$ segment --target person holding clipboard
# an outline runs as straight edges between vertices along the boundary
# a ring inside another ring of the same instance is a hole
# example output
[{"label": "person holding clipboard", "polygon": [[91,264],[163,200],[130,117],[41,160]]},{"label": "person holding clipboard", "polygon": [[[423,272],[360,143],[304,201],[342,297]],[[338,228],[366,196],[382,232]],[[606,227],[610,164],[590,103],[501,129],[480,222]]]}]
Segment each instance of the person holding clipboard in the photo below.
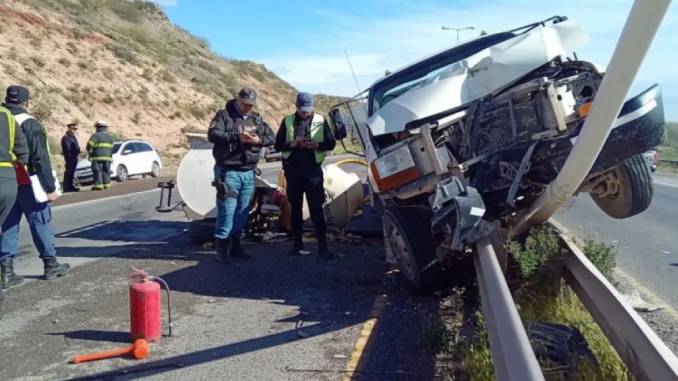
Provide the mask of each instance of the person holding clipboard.
[{"label": "person holding clipboard", "polygon": [[11,111],[16,121],[17,128],[21,128],[25,136],[28,147],[28,159],[25,166],[16,166],[18,187],[17,198],[2,227],[0,239],[0,264],[3,276],[3,287],[8,288],[21,283],[24,278],[14,273],[13,261],[17,251],[20,223],[22,215],[26,216],[31,232],[32,239],[44,264],[44,279],[50,280],[64,275],[71,267],[67,264],[60,264],[57,260],[51,221],[52,215],[50,202],[56,200],[60,194],[59,185],[50,162],[50,152],[46,130],[40,121],[28,113],[29,103],[31,98],[29,90],[22,86],[13,85],[7,89],[4,107]]}]

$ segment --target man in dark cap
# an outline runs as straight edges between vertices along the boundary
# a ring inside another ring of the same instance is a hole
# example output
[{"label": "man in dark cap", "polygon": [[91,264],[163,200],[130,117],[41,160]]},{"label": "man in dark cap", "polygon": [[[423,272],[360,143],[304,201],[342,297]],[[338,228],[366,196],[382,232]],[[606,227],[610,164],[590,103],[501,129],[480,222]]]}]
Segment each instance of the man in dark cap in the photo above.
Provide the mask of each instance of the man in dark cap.
[{"label": "man in dark cap", "polygon": [[62,152],[65,162],[65,167],[63,183],[63,188],[64,192],[74,192],[79,190],[74,183],[74,176],[77,165],[79,155],[81,151],[76,135],[77,127],[77,122],[72,122],[67,125],[67,130],[61,141]]},{"label": "man in dark cap", "polygon": [[[17,124],[11,111],[4,107],[0,107],[0,226],[4,223],[16,201],[17,191],[17,179],[15,166],[20,165],[28,161],[28,149],[25,137],[22,130]],[[6,283],[4,271],[0,267],[0,318],[2,314],[3,288]]]},{"label": "man in dark cap", "polygon": [[218,260],[224,264],[229,263],[231,257],[250,257],[242,248],[240,239],[248,218],[251,202],[255,187],[255,170],[260,157],[260,150],[274,143],[273,132],[258,113],[252,111],[256,104],[257,94],[254,89],[246,87],[240,90],[236,98],[228,101],[223,109],[218,111],[210,123],[208,134],[209,141],[214,143],[213,154],[215,161],[214,171],[215,175],[214,185],[217,189],[217,216],[214,233]]},{"label": "man in dark cap", "polygon": [[14,85],[7,89],[4,107],[10,110],[25,135],[29,152],[26,167],[29,175],[36,178],[42,188],[47,195],[47,202],[37,202],[31,185],[19,185],[16,202],[2,226],[2,232],[0,242],[0,266],[3,276],[3,287],[7,288],[23,282],[23,278],[14,273],[13,260],[16,254],[19,236],[19,230],[22,214],[26,216],[34,243],[44,264],[44,278],[48,280],[64,275],[71,267],[67,264],[61,264],[57,261],[54,240],[54,235],[51,225],[51,211],[50,202],[58,198],[57,182],[50,161],[50,154],[46,130],[39,121],[28,113],[30,94],[27,88]]},{"label": "man in dark cap", "polygon": [[303,219],[302,215],[303,199],[305,194],[318,241],[318,252],[320,257],[331,259],[334,255],[328,250],[326,234],[326,222],[323,207],[325,199],[324,180],[321,165],[325,157],[326,153],[334,149],[336,142],[331,129],[325,118],[313,111],[314,100],[312,94],[302,92],[297,95],[296,104],[296,113],[289,115],[282,120],[276,138],[275,149],[281,152],[287,187],[286,191],[290,206],[293,240],[293,246],[287,254],[298,255],[304,248],[302,236]]},{"label": "man in dark cap", "polygon": [[104,121],[100,120],[95,123],[96,132],[90,138],[87,144],[87,150],[94,178],[94,184],[91,190],[102,190],[111,188],[111,166],[113,150],[114,138],[107,132],[109,124]]}]

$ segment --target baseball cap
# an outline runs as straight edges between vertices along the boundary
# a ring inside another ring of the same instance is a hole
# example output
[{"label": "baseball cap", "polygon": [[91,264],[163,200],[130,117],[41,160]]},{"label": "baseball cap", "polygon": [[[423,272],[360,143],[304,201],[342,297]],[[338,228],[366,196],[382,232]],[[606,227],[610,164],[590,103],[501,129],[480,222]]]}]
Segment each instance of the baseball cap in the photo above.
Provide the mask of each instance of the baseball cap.
[{"label": "baseball cap", "polygon": [[297,96],[296,101],[296,106],[299,111],[304,112],[313,112],[314,108],[314,100],[313,96],[309,93],[304,92],[300,92]]},{"label": "baseball cap", "polygon": [[253,88],[247,87],[243,87],[239,92],[237,98],[242,102],[246,104],[253,105],[257,104],[256,103],[257,94],[256,92]]},{"label": "baseball cap", "polygon": [[12,85],[7,88],[5,101],[6,103],[17,104],[27,101],[31,98],[29,90],[25,87],[18,85]]}]

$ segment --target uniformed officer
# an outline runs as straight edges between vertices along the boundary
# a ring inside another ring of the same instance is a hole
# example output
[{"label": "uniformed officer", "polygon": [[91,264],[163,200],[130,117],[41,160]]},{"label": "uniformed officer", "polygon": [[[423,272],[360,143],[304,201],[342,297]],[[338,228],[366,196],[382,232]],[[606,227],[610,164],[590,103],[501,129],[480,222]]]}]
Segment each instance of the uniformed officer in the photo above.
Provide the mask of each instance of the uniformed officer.
[{"label": "uniformed officer", "polygon": [[336,144],[331,128],[323,116],[314,112],[314,100],[312,94],[302,92],[297,95],[295,113],[287,116],[282,120],[277,134],[275,148],[282,153],[284,171],[287,185],[286,191],[291,211],[292,233],[294,241],[291,249],[288,254],[297,256],[304,247],[302,237],[303,218],[302,216],[303,198],[305,194],[318,241],[318,252],[320,257],[327,258],[333,258],[333,254],[328,250],[326,234],[326,223],[323,206],[325,200],[324,181],[321,166],[327,152],[332,151]]},{"label": "uniformed officer", "polygon": [[230,257],[250,257],[242,248],[240,239],[249,215],[251,201],[255,190],[255,170],[260,157],[260,153],[264,146],[272,145],[275,140],[274,134],[259,114],[253,111],[258,96],[254,89],[247,87],[240,90],[237,97],[228,101],[223,109],[218,111],[211,122],[208,131],[208,140],[214,143],[213,156],[215,160],[214,173],[214,184],[217,188],[217,216],[214,235],[216,243],[218,261],[224,264],[230,263]]},{"label": "uniformed officer", "polygon": [[50,203],[58,198],[57,185],[50,161],[50,152],[46,131],[40,121],[28,113],[30,94],[27,88],[15,85],[8,87],[4,106],[12,112],[17,123],[17,128],[21,128],[26,138],[28,149],[27,169],[30,176],[35,176],[41,188],[47,195],[47,202],[38,202],[29,181],[27,185],[19,184],[16,201],[2,226],[2,234],[0,238],[0,264],[3,275],[3,286],[8,287],[21,283],[24,279],[14,273],[13,260],[17,252],[20,223],[22,215],[26,216],[33,241],[44,264],[44,278],[48,280],[64,275],[71,267],[67,264],[61,264],[57,261],[54,240],[54,235],[51,225],[52,213]]},{"label": "uniformed officer", "polygon": [[79,155],[81,151],[76,135],[77,127],[76,121],[71,123],[67,124],[67,130],[61,141],[62,152],[65,162],[65,167],[63,185],[64,192],[74,192],[79,190],[74,184],[74,176],[77,165]]},{"label": "uniformed officer", "polygon": [[90,138],[87,144],[87,150],[94,178],[94,184],[91,190],[102,190],[111,188],[111,172],[112,152],[114,141],[113,137],[107,132],[108,128],[108,124],[104,121],[99,120],[95,124],[96,132]]}]

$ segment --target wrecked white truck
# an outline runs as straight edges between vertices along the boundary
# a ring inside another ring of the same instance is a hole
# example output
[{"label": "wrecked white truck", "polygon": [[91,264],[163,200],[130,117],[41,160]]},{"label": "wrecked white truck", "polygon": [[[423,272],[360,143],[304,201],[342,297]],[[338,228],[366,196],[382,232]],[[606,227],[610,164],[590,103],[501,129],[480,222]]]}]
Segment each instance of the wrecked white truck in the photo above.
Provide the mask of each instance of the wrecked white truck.
[{"label": "wrecked white truck", "polygon": [[[405,278],[417,289],[425,288],[433,282],[446,262],[486,235],[497,225],[510,228],[558,174],[574,145],[604,74],[595,64],[578,59],[574,51],[588,40],[580,29],[564,17],[553,18],[505,32],[485,36],[436,54],[379,79],[365,92],[332,108],[330,115],[339,138],[345,138],[349,130],[360,143],[369,166],[369,180],[372,191],[386,207],[382,219],[386,241]],[[652,176],[641,154],[660,143],[665,128],[660,88],[656,85],[625,103],[596,162],[577,192],[588,192],[603,211],[614,218],[626,218],[647,210],[653,195]]]}]

